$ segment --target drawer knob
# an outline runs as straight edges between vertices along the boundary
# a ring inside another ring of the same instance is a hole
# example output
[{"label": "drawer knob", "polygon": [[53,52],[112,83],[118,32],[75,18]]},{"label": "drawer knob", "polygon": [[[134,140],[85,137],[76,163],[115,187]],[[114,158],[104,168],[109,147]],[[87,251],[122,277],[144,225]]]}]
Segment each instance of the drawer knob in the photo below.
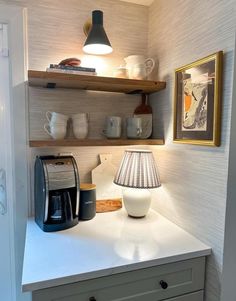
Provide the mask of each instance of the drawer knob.
[{"label": "drawer knob", "polygon": [[167,281],[166,283],[164,280],[161,280],[160,283],[161,288],[163,289],[167,289],[168,287]]},{"label": "drawer knob", "polygon": [[89,298],[89,301],[96,301],[96,298],[92,296],[92,297]]}]

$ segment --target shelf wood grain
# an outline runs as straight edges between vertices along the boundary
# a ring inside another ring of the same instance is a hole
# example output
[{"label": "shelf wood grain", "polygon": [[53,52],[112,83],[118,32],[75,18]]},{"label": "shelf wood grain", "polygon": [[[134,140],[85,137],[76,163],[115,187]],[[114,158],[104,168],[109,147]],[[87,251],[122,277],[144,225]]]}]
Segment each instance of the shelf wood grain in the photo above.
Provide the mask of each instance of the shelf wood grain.
[{"label": "shelf wood grain", "polygon": [[148,94],[153,93],[165,89],[167,83],[163,81],[137,80],[108,77],[92,76],[86,75],[68,74],[52,72],[40,71],[28,70],[28,82],[30,86],[34,86],[50,88],[57,88],[80,89],[97,91],[116,92],[120,93],[137,94],[143,93]]},{"label": "shelf wood grain", "polygon": [[162,139],[144,139],[146,140],[138,139],[80,139],[82,140],[76,139],[65,139],[63,140],[30,140],[29,142],[29,146],[32,147],[40,147],[44,148],[51,147],[66,147],[97,146],[110,146],[141,145],[164,145],[164,140]]}]

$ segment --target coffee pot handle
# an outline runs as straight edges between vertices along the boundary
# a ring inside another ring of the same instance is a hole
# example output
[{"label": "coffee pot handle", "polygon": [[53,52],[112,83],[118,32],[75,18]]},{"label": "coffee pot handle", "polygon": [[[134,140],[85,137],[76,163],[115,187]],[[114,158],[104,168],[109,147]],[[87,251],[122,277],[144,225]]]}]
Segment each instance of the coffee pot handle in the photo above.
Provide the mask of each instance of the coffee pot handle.
[{"label": "coffee pot handle", "polygon": [[154,59],[150,58],[147,58],[144,63],[145,63],[146,69],[146,76],[148,76],[153,70],[155,66],[155,62]]}]

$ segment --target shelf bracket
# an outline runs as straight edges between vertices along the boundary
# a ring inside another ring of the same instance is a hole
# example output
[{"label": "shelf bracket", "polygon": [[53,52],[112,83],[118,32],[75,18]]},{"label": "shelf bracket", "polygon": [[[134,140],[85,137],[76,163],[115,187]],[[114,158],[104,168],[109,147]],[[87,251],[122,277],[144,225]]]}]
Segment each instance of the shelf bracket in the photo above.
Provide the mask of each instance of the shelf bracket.
[{"label": "shelf bracket", "polygon": [[126,93],[128,94],[142,94],[143,92],[143,90],[139,89],[138,90],[134,90],[129,92]]},{"label": "shelf bracket", "polygon": [[46,88],[52,89],[56,88],[56,83],[47,83]]}]

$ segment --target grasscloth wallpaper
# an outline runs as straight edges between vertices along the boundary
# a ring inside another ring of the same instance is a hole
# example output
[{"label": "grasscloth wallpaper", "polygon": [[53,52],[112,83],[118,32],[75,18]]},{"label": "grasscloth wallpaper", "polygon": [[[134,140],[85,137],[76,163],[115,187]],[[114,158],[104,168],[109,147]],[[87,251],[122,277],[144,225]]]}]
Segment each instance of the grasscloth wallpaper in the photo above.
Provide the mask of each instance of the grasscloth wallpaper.
[{"label": "grasscloth wallpaper", "polygon": [[[213,254],[207,263],[206,294],[206,301],[220,301],[220,296],[223,255],[227,181],[229,141],[232,94],[233,53],[236,18],[235,17],[236,0],[223,1],[219,0],[198,1],[176,0],[168,1],[156,0],[149,9],[149,23],[148,54],[157,58],[159,62],[159,77],[167,80],[167,89],[152,96],[152,105],[154,109],[155,123],[154,133],[158,136],[164,134],[166,145],[156,153],[163,185],[154,195],[155,200],[152,204],[156,210],[212,247]],[[173,111],[174,69],[178,68],[220,50],[224,50],[224,68],[223,75],[224,81],[222,103],[222,145],[218,148],[173,144],[172,117]]]},{"label": "grasscloth wallpaper", "polygon": [[[115,0],[70,0],[66,1],[48,0],[31,1],[27,0],[0,0],[0,4],[20,5],[27,8],[28,22],[28,57],[29,69],[38,70],[45,70],[50,63],[56,63],[67,57],[77,57],[82,59],[83,66],[96,66],[98,74],[112,76],[115,67],[125,64],[124,58],[132,54],[147,54],[148,26],[148,11],[147,7]],[[29,139],[51,139],[43,130],[43,125],[47,122],[45,114],[47,110],[68,114],[86,112],[90,113],[90,128],[89,137],[101,138],[106,116],[117,115],[122,117],[124,122],[125,118],[132,115],[135,108],[141,101],[140,96],[122,94],[72,90],[47,90],[43,88],[29,88]],[[96,9],[104,11],[104,26],[114,50],[112,54],[107,56],[95,56],[85,55],[82,50],[85,39],[83,28],[85,21],[91,17],[91,12]],[[73,151],[80,168],[80,176],[82,182],[91,180],[90,170],[98,164],[98,153],[112,153],[114,164],[118,164],[122,156],[124,148],[112,148],[106,147],[100,148],[92,147],[90,148],[59,149],[29,150],[29,155],[32,159],[31,166],[33,166],[35,156],[39,154],[56,154],[63,151]],[[33,183],[33,172],[31,172],[31,180]]]},{"label": "grasscloth wallpaper", "polygon": [[[28,9],[28,16],[29,68],[37,70],[44,70],[51,63],[57,63],[64,58],[69,57],[76,57],[81,58],[86,65],[96,65],[99,74],[108,75],[112,75],[113,67],[124,64],[123,58],[131,54],[147,54],[148,7],[127,3],[117,0],[68,0],[64,1],[54,0],[40,0],[36,1],[28,0],[0,0],[0,4],[15,5],[19,5]],[[86,20],[91,19],[92,10],[101,9],[104,13],[104,26],[114,50],[111,55],[105,57],[99,56],[95,57],[83,54],[82,47],[85,41],[85,36],[83,32],[83,26]]]}]

